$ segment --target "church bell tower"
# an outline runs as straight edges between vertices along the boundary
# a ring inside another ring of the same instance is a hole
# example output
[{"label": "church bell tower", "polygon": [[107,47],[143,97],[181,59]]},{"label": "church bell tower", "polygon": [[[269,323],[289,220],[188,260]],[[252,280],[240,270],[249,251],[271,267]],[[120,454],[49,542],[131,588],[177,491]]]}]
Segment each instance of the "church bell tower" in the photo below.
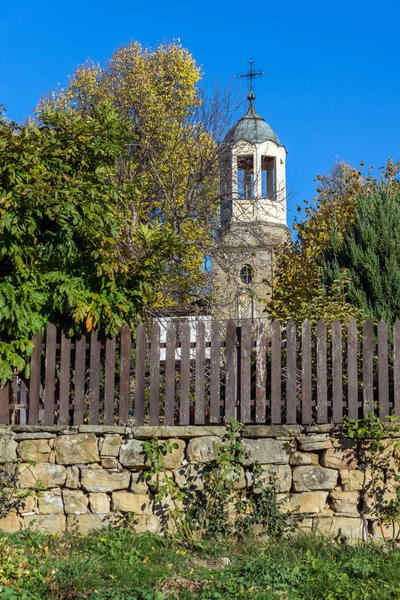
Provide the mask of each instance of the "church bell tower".
[{"label": "church bell tower", "polygon": [[250,72],[240,76],[250,78],[249,105],[246,113],[228,132],[221,147],[220,154],[220,225],[212,259],[213,303],[213,316],[218,319],[243,318],[258,319],[265,316],[265,302],[270,296],[271,290],[268,284],[273,278],[274,249],[286,240],[288,231],[286,220],[286,172],[285,167],[287,151],[272,128],[256,111],[252,81],[255,76],[264,74],[253,70],[253,61],[250,61]]}]

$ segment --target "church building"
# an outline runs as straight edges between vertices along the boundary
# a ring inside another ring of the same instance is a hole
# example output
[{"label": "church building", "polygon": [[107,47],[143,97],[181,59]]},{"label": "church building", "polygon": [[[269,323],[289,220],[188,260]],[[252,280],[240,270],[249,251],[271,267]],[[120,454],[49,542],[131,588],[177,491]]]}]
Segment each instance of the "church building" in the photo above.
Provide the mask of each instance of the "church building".
[{"label": "church building", "polygon": [[[288,232],[286,217],[286,149],[271,126],[257,113],[255,106],[255,96],[250,85],[247,112],[227,133],[220,151],[220,223],[212,259],[212,312],[215,319],[242,318],[258,319],[265,316],[265,300],[270,297],[273,274],[274,250],[286,240]],[[251,81],[254,74],[251,61],[250,73],[246,75]]]}]

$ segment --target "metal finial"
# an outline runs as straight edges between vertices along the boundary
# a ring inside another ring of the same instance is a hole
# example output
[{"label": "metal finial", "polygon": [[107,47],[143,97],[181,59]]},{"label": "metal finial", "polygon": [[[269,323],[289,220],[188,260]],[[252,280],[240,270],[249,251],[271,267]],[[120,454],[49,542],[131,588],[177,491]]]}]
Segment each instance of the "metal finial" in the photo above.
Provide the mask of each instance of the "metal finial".
[{"label": "metal finial", "polygon": [[253,79],[256,77],[261,77],[267,74],[265,73],[267,72],[261,70],[255,71],[253,67],[254,65],[254,60],[250,58],[249,65],[249,70],[247,73],[243,73],[238,75],[238,78],[245,78],[249,79],[250,83],[250,87],[249,91],[248,98],[251,101],[255,99],[255,96],[253,90]]}]

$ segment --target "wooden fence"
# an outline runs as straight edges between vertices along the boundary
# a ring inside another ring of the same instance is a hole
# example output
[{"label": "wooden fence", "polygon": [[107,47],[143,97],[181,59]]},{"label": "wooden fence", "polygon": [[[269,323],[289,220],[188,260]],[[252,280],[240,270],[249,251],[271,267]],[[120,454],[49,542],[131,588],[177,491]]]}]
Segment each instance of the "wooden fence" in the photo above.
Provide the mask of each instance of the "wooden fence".
[{"label": "wooden fence", "polygon": [[187,321],[170,322],[165,330],[156,321],[151,327],[141,323],[134,332],[124,325],[118,337],[106,338],[97,331],[71,339],[67,333],[50,324],[44,336],[35,335],[29,380],[17,375],[0,393],[0,422],[33,425],[111,424],[157,425],[220,424],[234,418],[246,423],[269,424],[289,423],[341,423],[345,414],[354,420],[375,409],[382,418],[393,412],[400,416],[400,324],[397,320],[390,332],[383,321],[376,328],[367,320],[359,331],[354,320],[343,326],[337,320],[330,329],[320,320],[314,331],[307,320],[299,331],[291,320],[283,327],[278,321],[253,323],[249,320],[221,322],[199,320],[194,326]]}]

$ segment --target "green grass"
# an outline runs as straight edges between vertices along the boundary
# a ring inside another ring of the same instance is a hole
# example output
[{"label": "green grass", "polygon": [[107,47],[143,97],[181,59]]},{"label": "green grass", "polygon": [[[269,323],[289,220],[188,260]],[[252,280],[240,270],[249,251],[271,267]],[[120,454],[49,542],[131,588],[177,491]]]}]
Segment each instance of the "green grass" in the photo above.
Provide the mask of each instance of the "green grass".
[{"label": "green grass", "polygon": [[400,551],[373,544],[348,545],[310,536],[300,535],[295,538],[269,542],[265,547],[250,539],[241,544],[228,540],[205,544],[202,548],[189,550],[170,539],[149,534],[137,535],[128,527],[117,529],[105,529],[85,537],[77,535],[65,537],[43,536],[27,531],[20,534],[5,536],[0,542],[0,600],[72,600],[80,598],[94,600],[217,600],[221,599],[272,600],[381,600],[400,599]]}]

